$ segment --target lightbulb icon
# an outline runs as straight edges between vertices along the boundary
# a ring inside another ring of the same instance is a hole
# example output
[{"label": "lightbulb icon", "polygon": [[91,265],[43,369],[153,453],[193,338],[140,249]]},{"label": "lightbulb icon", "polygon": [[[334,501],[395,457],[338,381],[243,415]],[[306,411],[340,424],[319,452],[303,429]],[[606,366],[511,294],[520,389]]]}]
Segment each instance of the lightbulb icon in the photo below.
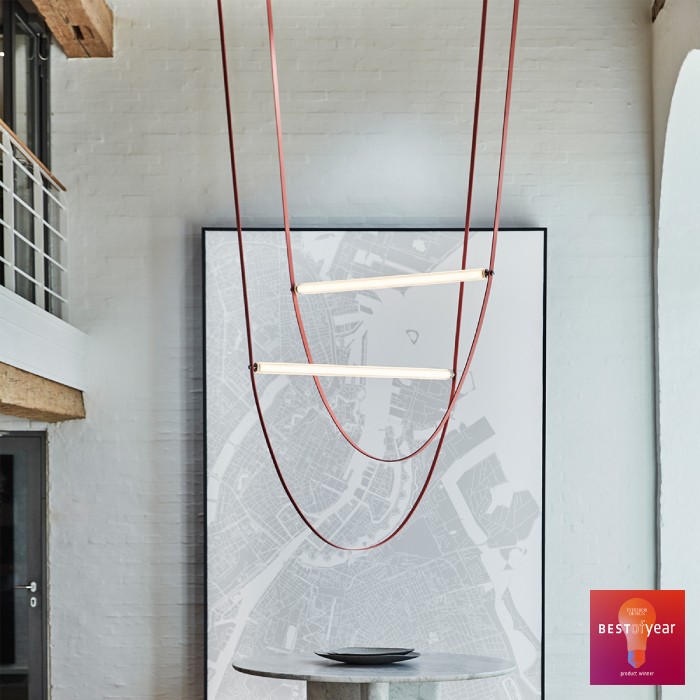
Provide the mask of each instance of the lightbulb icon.
[{"label": "lightbulb icon", "polygon": [[624,602],[619,609],[618,620],[627,639],[628,659],[629,665],[636,669],[642,666],[646,659],[646,650],[649,631],[656,622],[656,613],[654,608],[647,600],[640,598],[633,598]]}]

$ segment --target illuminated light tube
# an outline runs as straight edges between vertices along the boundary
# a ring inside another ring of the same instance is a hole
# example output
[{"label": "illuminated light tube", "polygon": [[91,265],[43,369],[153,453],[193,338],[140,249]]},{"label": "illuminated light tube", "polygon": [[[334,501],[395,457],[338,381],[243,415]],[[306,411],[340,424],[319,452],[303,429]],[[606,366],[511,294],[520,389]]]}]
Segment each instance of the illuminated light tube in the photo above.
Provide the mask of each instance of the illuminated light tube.
[{"label": "illuminated light tube", "polygon": [[256,362],[253,367],[254,373],[261,374],[339,377],[378,378],[421,379],[432,380],[450,380],[454,375],[451,369],[352,365],[344,365],[272,362]]},{"label": "illuminated light tube", "polygon": [[446,284],[477,281],[484,280],[489,274],[489,270],[478,268],[464,270],[431,272],[377,277],[351,279],[331,281],[306,282],[297,284],[294,290],[299,294],[305,295],[369,290]]}]

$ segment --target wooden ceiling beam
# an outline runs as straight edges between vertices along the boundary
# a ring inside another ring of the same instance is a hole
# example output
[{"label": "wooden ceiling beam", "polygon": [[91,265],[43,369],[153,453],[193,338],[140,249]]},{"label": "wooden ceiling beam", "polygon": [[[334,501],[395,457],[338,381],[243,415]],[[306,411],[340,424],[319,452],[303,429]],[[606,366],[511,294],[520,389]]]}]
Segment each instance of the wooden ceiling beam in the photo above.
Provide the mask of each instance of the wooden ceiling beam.
[{"label": "wooden ceiling beam", "polygon": [[0,362],[0,413],[43,422],[55,422],[85,418],[85,412],[82,391],[69,387]]},{"label": "wooden ceiling beam", "polygon": [[113,57],[113,12],[105,0],[34,0],[34,4],[67,57],[72,58]]},{"label": "wooden ceiling beam", "polygon": [[654,0],[652,8],[652,22],[654,22],[663,8],[665,4],[666,0]]}]

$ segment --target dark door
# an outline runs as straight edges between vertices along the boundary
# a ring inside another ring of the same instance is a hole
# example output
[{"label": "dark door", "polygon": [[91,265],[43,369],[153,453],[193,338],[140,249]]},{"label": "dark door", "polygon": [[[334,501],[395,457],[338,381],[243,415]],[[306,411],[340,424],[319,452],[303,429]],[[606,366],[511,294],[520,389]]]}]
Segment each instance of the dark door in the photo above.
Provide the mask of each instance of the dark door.
[{"label": "dark door", "polygon": [[0,437],[0,699],[5,700],[44,700],[46,681],[45,568],[45,435],[33,433],[6,433]]}]

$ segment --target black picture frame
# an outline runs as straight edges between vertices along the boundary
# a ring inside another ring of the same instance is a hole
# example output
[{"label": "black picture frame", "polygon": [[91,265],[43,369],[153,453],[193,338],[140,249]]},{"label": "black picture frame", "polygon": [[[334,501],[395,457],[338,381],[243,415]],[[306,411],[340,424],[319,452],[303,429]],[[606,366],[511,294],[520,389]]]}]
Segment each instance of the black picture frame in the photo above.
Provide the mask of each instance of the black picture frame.
[{"label": "black picture frame", "polygon": [[[540,651],[541,699],[546,699],[546,665],[545,660],[546,638],[546,615],[545,611],[546,593],[546,429],[547,421],[546,403],[547,389],[547,325],[548,227],[499,227],[502,232],[541,232],[543,236],[543,273],[542,296],[543,324],[542,351],[542,451],[542,473],[541,550],[542,554],[541,573],[541,630]],[[206,257],[207,232],[230,232],[235,235],[236,225],[228,227],[214,226],[202,226],[200,237],[202,317],[203,417],[203,539],[204,553],[203,638],[204,642],[203,659],[203,697],[208,699],[208,676],[207,672],[208,654],[208,563],[207,488],[208,479],[207,442],[207,398],[206,289],[207,276]],[[397,233],[428,232],[462,232],[464,227],[407,227],[367,226],[363,227],[339,226],[302,226],[289,228],[293,232],[393,232]],[[277,232],[284,235],[284,229],[273,226],[243,227],[243,232]],[[469,232],[488,232],[494,229],[487,227],[471,227]]]}]

